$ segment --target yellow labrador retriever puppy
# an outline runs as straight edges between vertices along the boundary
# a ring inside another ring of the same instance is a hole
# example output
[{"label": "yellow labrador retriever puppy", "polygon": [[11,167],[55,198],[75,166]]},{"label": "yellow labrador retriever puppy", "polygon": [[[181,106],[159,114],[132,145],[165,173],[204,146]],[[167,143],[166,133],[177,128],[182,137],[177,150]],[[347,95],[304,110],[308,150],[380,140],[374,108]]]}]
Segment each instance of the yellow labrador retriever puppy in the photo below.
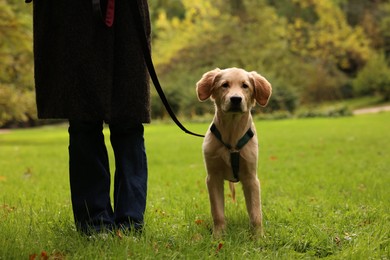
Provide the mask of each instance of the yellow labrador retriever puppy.
[{"label": "yellow labrador retriever puppy", "polygon": [[261,201],[260,194],[260,183],[257,176],[258,150],[258,143],[255,126],[252,121],[251,108],[257,103],[262,106],[266,106],[272,92],[271,84],[263,77],[255,72],[249,72],[238,68],[218,69],[218,68],[204,74],[196,86],[197,96],[200,101],[204,101],[211,97],[215,104],[215,113],[213,121],[204,139],[203,146],[203,153],[207,171],[207,177],[206,181],[209,194],[212,215],[214,224],[213,231],[214,236],[220,236],[225,229],[224,206],[224,180],[230,181],[230,186],[234,200],[234,183],[239,181],[242,183],[247,209],[255,236],[263,236]]}]

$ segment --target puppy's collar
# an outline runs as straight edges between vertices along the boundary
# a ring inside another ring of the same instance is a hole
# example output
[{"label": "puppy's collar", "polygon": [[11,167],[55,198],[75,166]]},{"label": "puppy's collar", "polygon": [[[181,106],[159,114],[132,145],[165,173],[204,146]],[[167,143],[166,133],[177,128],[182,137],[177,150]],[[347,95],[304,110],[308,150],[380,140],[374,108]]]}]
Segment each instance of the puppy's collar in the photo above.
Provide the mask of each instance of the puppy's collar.
[{"label": "puppy's collar", "polygon": [[210,126],[210,130],[219,141],[229,150],[230,154],[230,160],[234,178],[235,180],[233,181],[238,182],[239,180],[239,175],[238,177],[239,169],[239,165],[240,151],[249,141],[254,135],[254,134],[251,128],[249,128],[245,134],[240,138],[236,146],[234,147],[233,147],[229,144],[224,142],[222,138],[221,134],[217,128],[214,123]]}]

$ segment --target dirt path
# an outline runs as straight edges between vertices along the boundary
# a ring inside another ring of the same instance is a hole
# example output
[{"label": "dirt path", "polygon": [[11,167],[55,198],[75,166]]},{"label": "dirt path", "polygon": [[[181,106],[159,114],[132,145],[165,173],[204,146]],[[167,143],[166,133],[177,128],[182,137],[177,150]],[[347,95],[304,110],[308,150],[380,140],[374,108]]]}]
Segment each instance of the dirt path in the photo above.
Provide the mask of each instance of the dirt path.
[{"label": "dirt path", "polygon": [[390,105],[386,105],[388,106],[375,107],[367,108],[358,109],[353,111],[353,114],[356,115],[364,114],[377,113],[386,111],[390,111]]},{"label": "dirt path", "polygon": [[0,129],[0,134],[4,134],[10,132],[10,130],[8,129]]}]

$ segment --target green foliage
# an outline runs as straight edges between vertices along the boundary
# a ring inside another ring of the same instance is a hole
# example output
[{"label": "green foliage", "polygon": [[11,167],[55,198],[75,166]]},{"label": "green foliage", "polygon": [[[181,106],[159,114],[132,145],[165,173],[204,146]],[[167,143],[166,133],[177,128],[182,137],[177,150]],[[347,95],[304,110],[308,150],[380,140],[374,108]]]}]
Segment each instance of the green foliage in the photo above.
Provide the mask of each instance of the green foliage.
[{"label": "green foliage", "polygon": [[351,27],[347,22],[345,17],[340,8],[331,1],[296,1],[296,4],[304,11],[308,9],[312,11],[314,19],[306,20],[302,17],[298,15],[290,18],[288,38],[291,51],[295,53],[311,66],[306,68],[303,73],[310,75],[305,83],[302,87],[302,95],[301,97],[304,102],[322,102],[322,101],[339,99],[343,97],[342,87],[347,85],[349,80],[348,75],[353,75],[363,66],[370,56],[371,52],[370,46],[370,42],[360,27]]},{"label": "green foliage", "polygon": [[[340,6],[345,1],[267,1],[241,1],[245,8],[236,16],[231,14],[221,1],[183,1],[186,15],[184,19],[169,19],[163,14],[156,23],[159,36],[154,43],[158,52],[153,53],[164,86],[171,92],[179,92],[182,98],[179,108],[184,115],[193,115],[193,111],[206,111],[203,104],[197,103],[193,90],[195,83],[203,73],[216,67],[222,68],[235,66],[258,71],[271,81],[274,88],[274,95],[271,100],[269,110],[286,109],[291,112],[301,103],[315,103],[344,98],[352,96],[351,81],[354,76],[366,63],[372,52],[369,39],[361,27],[349,25]],[[198,6],[208,6],[207,11]]]},{"label": "green foliage", "polygon": [[[390,113],[381,114],[340,118],[301,119],[273,121],[256,121],[260,141],[259,175],[262,185],[262,199],[266,237],[258,241],[251,238],[242,189],[237,185],[237,203],[232,202],[226,185],[226,212],[228,229],[223,239],[213,239],[210,232],[211,220],[207,190],[204,179],[206,175],[201,152],[202,139],[185,135],[173,125],[157,124],[146,126],[145,135],[148,156],[149,176],[148,197],[145,232],[141,235],[120,236],[116,235],[88,237],[79,235],[75,230],[70,200],[68,173],[68,135],[66,126],[16,130],[0,135],[0,231],[0,259],[26,259],[34,255],[41,259],[77,259],[285,259],[312,259],[322,257],[333,259],[387,259],[390,253],[389,224],[390,193],[388,192],[390,143],[388,136],[388,125]],[[189,128],[197,132],[206,132],[209,123],[188,124]],[[113,161],[113,151],[109,149],[110,160]],[[111,172],[115,171],[111,163]]]},{"label": "green foliage", "polygon": [[303,111],[297,113],[297,117],[300,118],[321,117],[339,117],[352,116],[352,113],[348,107],[344,106],[338,106],[334,107],[319,108],[311,109],[307,109]]},{"label": "green foliage", "polygon": [[[293,20],[291,31],[299,36],[292,35],[291,42],[291,49],[296,52],[301,53],[306,57],[318,60],[325,66],[336,65],[342,70],[348,71],[353,70],[365,63],[370,55],[371,51],[369,47],[369,41],[361,28],[357,27],[352,27],[348,24],[346,19],[340,8],[331,1],[309,1],[315,13],[318,18],[315,22],[309,23],[298,17]],[[306,8],[304,4],[302,8]]]},{"label": "green foliage", "polygon": [[29,91],[18,89],[18,87],[12,84],[0,83],[0,126],[10,122],[25,122],[31,119],[35,118],[35,113],[36,109],[35,104],[35,96],[33,91]]},{"label": "green foliage", "polygon": [[[258,71],[268,78],[276,78],[280,84],[289,87],[293,85],[299,85],[303,77],[298,76],[291,80],[291,76],[294,72],[294,63],[284,41],[280,41],[285,33],[285,21],[278,18],[274,10],[261,1],[251,2],[251,8],[246,8],[245,18],[234,17],[228,12],[223,12],[224,8],[223,1],[208,1],[203,1],[208,10],[198,8],[195,16],[188,16],[184,21],[174,20],[168,21],[161,17],[161,24],[167,23],[173,25],[167,30],[170,35],[178,36],[180,40],[173,37],[159,38],[154,42],[154,46],[167,46],[171,52],[163,50],[163,54],[154,53],[155,59],[160,77],[166,89],[173,89],[181,94],[182,100],[180,106],[180,111],[187,115],[194,115],[194,113],[206,113],[210,111],[205,105],[198,102],[195,95],[195,84],[205,72],[216,67],[224,68],[233,66]],[[198,7],[195,1],[187,1],[185,6],[187,11]],[[292,91],[285,90],[277,93],[291,93]],[[293,111],[292,102],[291,101],[289,106]],[[278,106],[286,107],[286,104],[279,104]],[[272,32],[268,29],[272,27]],[[180,59],[173,56],[177,55]]]},{"label": "green foliage", "polygon": [[379,22],[381,36],[382,40],[382,47],[387,58],[389,58],[390,56],[390,2],[384,2],[380,7],[379,12],[380,10],[380,14],[379,16],[380,18],[378,24]]},{"label": "green foliage", "polygon": [[293,113],[295,110],[297,106],[298,99],[298,95],[294,90],[293,88],[287,85],[284,86],[275,81],[271,84],[273,84],[273,88],[272,99],[269,100],[267,111],[275,111],[280,110],[287,111],[291,113]]},{"label": "green foliage", "polygon": [[390,68],[385,59],[384,55],[378,54],[372,57],[368,62],[365,67],[361,70],[356,78],[353,82],[353,85],[357,94],[362,95],[370,95],[377,94],[383,97],[385,101],[390,101]]},{"label": "green foliage", "polygon": [[[373,95],[379,93],[388,100],[386,84],[379,83],[385,89],[375,86],[366,87],[365,91],[354,93],[363,87],[355,87],[369,68],[379,74],[384,75],[387,67],[371,68],[382,64],[377,62],[369,66],[365,66],[376,53],[383,53],[387,63],[390,56],[390,1],[347,0],[315,1],[311,0],[149,0],[153,30],[153,57],[161,82],[174,109],[179,115],[193,118],[197,116],[212,113],[213,108],[207,103],[199,103],[194,92],[195,84],[204,72],[216,68],[237,67],[257,71],[268,79],[274,87],[274,94],[267,110],[256,108],[255,112],[286,110],[290,113],[295,111],[300,105],[317,104],[327,101],[344,99],[363,94]],[[34,103],[32,57],[32,31],[31,6],[17,0],[0,0],[0,95],[0,126],[15,123],[36,120],[36,113]],[[166,114],[157,95],[154,91],[152,97],[152,112],[154,118],[163,118]],[[376,82],[386,82],[386,76],[381,76]]]},{"label": "green foliage", "polygon": [[[32,49],[32,31],[30,11],[23,1],[18,1],[0,0],[0,97],[0,126],[4,125],[5,123],[19,121],[23,122],[36,117],[34,89],[33,88],[33,72]],[[26,10],[21,10],[23,5]]]}]

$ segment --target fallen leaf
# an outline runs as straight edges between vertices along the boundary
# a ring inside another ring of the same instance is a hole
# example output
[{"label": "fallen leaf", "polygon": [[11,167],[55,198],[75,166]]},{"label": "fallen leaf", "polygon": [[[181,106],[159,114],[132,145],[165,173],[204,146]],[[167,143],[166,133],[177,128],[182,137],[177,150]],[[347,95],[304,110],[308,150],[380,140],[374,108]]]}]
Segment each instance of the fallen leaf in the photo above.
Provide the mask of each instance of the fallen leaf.
[{"label": "fallen leaf", "polygon": [[23,175],[23,178],[27,179],[31,177],[32,176],[32,172],[31,168],[27,168]]},{"label": "fallen leaf", "polygon": [[41,254],[41,259],[43,260],[47,260],[49,258],[47,252],[46,251],[42,251]]},{"label": "fallen leaf", "polygon": [[338,244],[338,247],[341,243],[341,240],[337,235],[334,239],[336,243],[337,246]]},{"label": "fallen leaf", "polygon": [[222,249],[223,245],[223,243],[219,243],[217,248],[216,253],[217,253]]},{"label": "fallen leaf", "polygon": [[7,178],[4,176],[0,176],[0,182],[5,182]]},{"label": "fallen leaf", "polygon": [[119,239],[123,239],[123,235],[121,231],[119,230],[117,230],[116,234]]},{"label": "fallen leaf", "polygon": [[12,206],[6,205],[8,204],[2,204],[4,205],[0,205],[0,209],[1,207],[4,211],[4,212],[8,213],[13,212],[16,208]]},{"label": "fallen leaf", "polygon": [[154,241],[153,246],[154,252],[157,254],[159,252],[159,248],[157,243],[155,242]]},{"label": "fallen leaf", "polygon": [[198,219],[196,221],[195,219],[195,223],[198,225],[201,225],[204,221],[205,220]]},{"label": "fallen leaf", "polygon": [[357,236],[357,235],[353,233],[354,234],[350,234],[346,232],[344,238],[345,240],[350,241],[355,237]]},{"label": "fallen leaf", "polygon": [[203,238],[204,237],[200,234],[198,233],[194,235],[193,234],[191,241],[201,241]]},{"label": "fallen leaf", "polygon": [[60,252],[54,252],[54,253],[50,255],[49,259],[61,260],[66,259],[66,255]]}]

